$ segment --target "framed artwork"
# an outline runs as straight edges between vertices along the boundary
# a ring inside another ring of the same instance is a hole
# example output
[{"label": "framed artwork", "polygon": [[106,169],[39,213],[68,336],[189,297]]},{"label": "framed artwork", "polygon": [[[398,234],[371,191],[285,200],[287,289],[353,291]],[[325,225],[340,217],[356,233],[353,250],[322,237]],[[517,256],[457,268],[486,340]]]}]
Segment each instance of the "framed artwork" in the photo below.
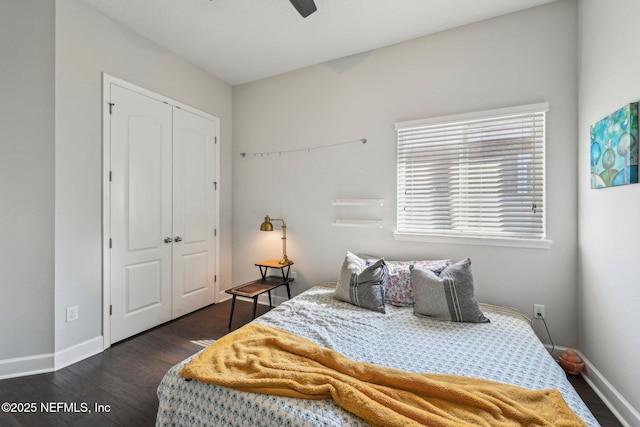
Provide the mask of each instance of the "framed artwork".
[{"label": "framed artwork", "polygon": [[626,105],[622,108],[592,125],[590,130],[591,188],[601,188],[638,183],[638,102]]}]

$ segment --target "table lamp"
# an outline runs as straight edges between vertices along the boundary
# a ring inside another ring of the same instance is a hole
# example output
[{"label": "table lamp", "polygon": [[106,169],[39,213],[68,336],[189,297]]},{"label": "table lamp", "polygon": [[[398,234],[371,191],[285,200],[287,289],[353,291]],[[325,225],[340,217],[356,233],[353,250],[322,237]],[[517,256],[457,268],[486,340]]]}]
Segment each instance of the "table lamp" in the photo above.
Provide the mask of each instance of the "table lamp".
[{"label": "table lamp", "polygon": [[282,236],[283,248],[283,258],[279,262],[279,264],[284,265],[292,264],[292,261],[287,257],[286,250],[286,229],[287,227],[285,221],[282,219],[273,219],[266,215],[264,222],[260,226],[260,231],[273,231],[273,225],[271,221],[282,221],[283,238]]}]

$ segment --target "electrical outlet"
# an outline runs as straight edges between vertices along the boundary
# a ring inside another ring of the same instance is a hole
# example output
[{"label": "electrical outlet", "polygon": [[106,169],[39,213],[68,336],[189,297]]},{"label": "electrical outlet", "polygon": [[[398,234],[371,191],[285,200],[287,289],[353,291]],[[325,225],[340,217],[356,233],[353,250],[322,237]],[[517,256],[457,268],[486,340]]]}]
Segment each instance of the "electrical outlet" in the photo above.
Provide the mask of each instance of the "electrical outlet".
[{"label": "electrical outlet", "polygon": [[66,321],[69,322],[77,320],[79,316],[78,310],[78,306],[74,306],[66,308]]},{"label": "electrical outlet", "polygon": [[541,304],[534,304],[533,311],[533,317],[536,318],[544,318],[545,316],[545,306]]}]

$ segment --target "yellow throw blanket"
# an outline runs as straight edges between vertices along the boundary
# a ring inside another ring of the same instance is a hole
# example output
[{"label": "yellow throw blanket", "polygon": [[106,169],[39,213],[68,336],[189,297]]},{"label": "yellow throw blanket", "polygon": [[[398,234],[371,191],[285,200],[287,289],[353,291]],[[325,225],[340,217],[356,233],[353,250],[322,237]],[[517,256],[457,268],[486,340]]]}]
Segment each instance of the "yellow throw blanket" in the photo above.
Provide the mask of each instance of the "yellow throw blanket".
[{"label": "yellow throw blanket", "polygon": [[251,323],[219,340],[188,363],[181,372],[182,376],[243,391],[309,399],[333,399],[341,407],[374,425],[403,427],[420,425],[449,427],[472,426],[583,426],[587,425],[567,406],[558,390],[533,390],[485,380],[437,374],[417,374],[351,360],[337,352],[320,346],[295,334],[256,323]]}]

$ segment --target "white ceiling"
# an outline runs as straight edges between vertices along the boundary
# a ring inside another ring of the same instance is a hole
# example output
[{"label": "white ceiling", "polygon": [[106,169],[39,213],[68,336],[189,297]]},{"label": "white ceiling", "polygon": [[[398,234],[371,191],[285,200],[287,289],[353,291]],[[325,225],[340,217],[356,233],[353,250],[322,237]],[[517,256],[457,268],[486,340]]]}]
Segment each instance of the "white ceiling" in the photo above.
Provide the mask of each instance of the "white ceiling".
[{"label": "white ceiling", "polygon": [[315,0],[318,11],[306,18],[302,18],[288,0],[81,0],[108,16],[232,85],[241,84],[316,64],[390,45],[440,31],[547,3],[555,0]]}]

